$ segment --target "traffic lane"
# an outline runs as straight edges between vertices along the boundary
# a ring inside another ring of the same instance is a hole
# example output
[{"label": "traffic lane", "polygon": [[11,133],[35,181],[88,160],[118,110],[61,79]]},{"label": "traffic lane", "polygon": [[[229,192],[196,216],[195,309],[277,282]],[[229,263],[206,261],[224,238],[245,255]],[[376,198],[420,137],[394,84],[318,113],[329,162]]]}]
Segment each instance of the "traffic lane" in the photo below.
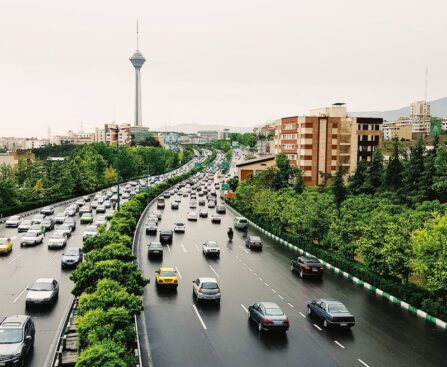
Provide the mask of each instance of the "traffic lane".
[{"label": "traffic lane", "polygon": [[[322,281],[308,279],[302,280],[296,275],[290,273],[290,259],[297,257],[297,252],[269,239],[254,231],[250,232],[261,236],[265,245],[262,253],[248,253],[239,249],[241,258],[264,277],[272,280],[274,286],[283,297],[287,297],[302,313],[306,313],[306,305],[308,300],[314,298],[334,298],[344,302],[356,318],[356,325],[352,331],[352,337],[348,334],[341,334],[336,337],[343,340],[343,345],[350,348],[363,360],[367,359],[372,365],[380,364],[402,366],[411,364],[416,362],[422,365],[433,366],[442,365],[447,357],[447,352],[443,347],[447,341],[447,337],[444,331],[432,325],[402,309],[368,292],[342,277],[327,271]],[[332,330],[323,334],[331,336],[339,331]]]},{"label": "traffic lane", "polygon": [[[145,261],[144,244],[140,245],[140,257],[144,271],[152,275],[159,266],[177,266],[182,277],[177,293],[153,292],[152,298],[149,290],[145,307],[150,306],[147,310],[149,320],[154,318],[159,307],[168,312],[170,319],[175,318],[176,328],[165,328],[162,333],[150,326],[151,341],[156,340],[156,348],[152,342],[152,354],[154,361],[162,361],[165,365],[170,359],[159,350],[158,344],[163,344],[163,339],[168,340],[175,337],[180,330],[177,326],[185,324],[183,315],[177,315],[178,309],[190,308],[192,301],[192,280],[199,276],[210,276],[218,278],[223,291],[221,307],[200,303],[196,306],[206,328],[206,332],[223,365],[276,365],[287,360],[292,364],[298,359],[316,366],[349,366],[352,361],[344,356],[331,356],[313,348],[313,340],[296,329],[291,329],[288,337],[273,335],[259,338],[257,329],[247,321],[248,317],[243,308],[256,301],[270,299],[270,294],[250,277],[244,277],[238,264],[229,247],[222,247],[222,254],[220,260],[206,259],[201,252],[201,243],[213,239],[225,243],[226,229],[221,225],[210,224],[209,218],[193,222],[188,222],[185,235],[176,235],[169,252],[165,250],[163,261],[154,263],[151,270],[151,262]],[[189,209],[184,206],[184,210],[172,211],[165,209],[161,223],[165,226],[176,221],[183,221]],[[290,338],[305,348],[297,349],[288,344]],[[196,354],[193,345],[183,345],[190,353]],[[341,353],[335,349],[332,354]],[[189,329],[187,334],[193,336]],[[148,242],[147,238],[141,242]],[[195,321],[198,326],[200,320]],[[309,353],[303,353],[304,349]]]}]

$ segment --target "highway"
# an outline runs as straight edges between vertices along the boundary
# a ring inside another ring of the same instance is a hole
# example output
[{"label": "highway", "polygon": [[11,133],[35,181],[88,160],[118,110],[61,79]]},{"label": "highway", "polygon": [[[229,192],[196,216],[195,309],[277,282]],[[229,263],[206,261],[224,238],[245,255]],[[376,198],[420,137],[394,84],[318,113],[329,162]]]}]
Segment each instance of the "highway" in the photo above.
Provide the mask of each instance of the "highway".
[{"label": "highway", "polygon": [[[151,278],[151,283],[147,286],[143,297],[145,330],[141,331],[144,365],[148,365],[150,354],[155,367],[174,366],[313,366],[368,366],[372,367],[397,366],[446,366],[447,354],[447,335],[444,331],[368,292],[345,279],[327,271],[322,281],[302,279],[290,272],[290,259],[296,257],[296,252],[273,242],[250,229],[249,234],[258,234],[264,242],[263,252],[252,252],[245,248],[242,233],[236,231],[232,243],[228,242],[226,232],[233,223],[234,214],[228,209],[221,224],[212,224],[209,218],[199,218],[197,222],[186,221],[186,215],[189,210],[189,198],[183,196],[179,210],[170,210],[171,197],[166,203],[159,229],[172,229],[174,222],[180,221],[186,223],[186,234],[174,234],[173,245],[165,246],[163,261],[148,260],[146,244],[159,238],[141,233],[138,251],[138,260],[144,275]],[[324,329],[321,323],[307,316],[306,311],[307,301],[313,298],[334,298],[343,302],[356,317],[356,326],[351,330]],[[280,305],[289,317],[291,326],[286,335],[259,334],[256,326],[248,322],[247,307],[257,301],[272,301]],[[192,297],[192,281],[199,276],[217,277],[222,290],[221,306],[194,303]],[[180,284],[177,291],[157,291],[154,280],[155,270],[163,265],[177,267]],[[201,244],[208,240],[216,240],[222,249],[220,259],[205,258],[201,251]],[[215,209],[208,209],[210,215]]]}]

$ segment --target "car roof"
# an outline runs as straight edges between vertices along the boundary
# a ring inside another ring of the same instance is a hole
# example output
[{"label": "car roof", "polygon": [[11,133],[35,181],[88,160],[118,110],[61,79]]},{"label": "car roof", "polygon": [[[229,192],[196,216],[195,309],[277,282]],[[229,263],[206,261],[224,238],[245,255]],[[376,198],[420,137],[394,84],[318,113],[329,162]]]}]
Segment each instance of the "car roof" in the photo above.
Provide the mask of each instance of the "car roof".
[{"label": "car roof", "polygon": [[160,246],[162,246],[161,243],[162,242],[158,242],[155,241],[151,242],[150,241],[149,246],[155,245]]},{"label": "car roof", "polygon": [[176,270],[172,267],[163,267],[158,270],[162,271],[174,271]]},{"label": "car roof", "polygon": [[343,303],[334,299],[319,299],[316,301],[322,301],[328,304],[341,304]]},{"label": "car roof", "polygon": [[50,278],[39,278],[34,282],[45,283],[51,283],[56,279]]},{"label": "car roof", "polygon": [[1,328],[12,327],[16,328],[17,326],[21,326],[31,317],[27,315],[12,315],[5,317],[0,323]]},{"label": "car roof", "polygon": [[201,283],[209,282],[212,283],[218,283],[216,279],[212,277],[200,277],[198,278]]},{"label": "car roof", "polygon": [[260,302],[258,303],[262,305],[266,308],[276,308],[280,309],[280,308],[276,303],[272,302],[268,302],[262,301],[264,302]]}]

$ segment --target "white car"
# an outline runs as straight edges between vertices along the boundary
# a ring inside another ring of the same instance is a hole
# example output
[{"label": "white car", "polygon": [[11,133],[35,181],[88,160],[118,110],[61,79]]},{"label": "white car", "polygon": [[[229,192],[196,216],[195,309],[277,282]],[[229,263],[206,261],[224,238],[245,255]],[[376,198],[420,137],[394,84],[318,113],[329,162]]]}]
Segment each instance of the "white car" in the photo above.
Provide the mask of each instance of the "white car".
[{"label": "white car", "polygon": [[217,242],[213,241],[208,241],[202,245],[202,251],[205,256],[208,256],[213,255],[217,257],[220,257],[220,248]]},{"label": "white car", "polygon": [[159,222],[158,216],[151,214],[148,218],[148,222],[151,222],[158,223],[158,220]]},{"label": "white car", "polygon": [[153,210],[151,213],[151,215],[153,215],[157,217],[159,221],[160,220],[162,219],[162,212],[159,210]]},{"label": "white car", "polygon": [[69,207],[68,207],[64,210],[64,214],[67,216],[68,216],[72,217],[76,215],[76,208],[75,208],[71,206]]},{"label": "white car", "polygon": [[95,223],[97,226],[100,225],[106,226],[107,224],[107,220],[105,216],[106,215],[100,215],[96,217],[95,222]]},{"label": "white car", "polygon": [[36,280],[32,286],[28,288],[28,292],[26,296],[26,306],[33,305],[50,304],[54,304],[58,297],[59,290],[59,286],[58,282],[54,279],[50,278],[41,278]]},{"label": "white car", "polygon": [[219,223],[220,225],[221,221],[221,216],[217,214],[213,214],[212,216],[211,214],[211,222],[214,223]]},{"label": "white car", "polygon": [[83,239],[96,236],[98,233],[97,226],[95,225],[91,225],[87,226],[83,234]]},{"label": "white car", "polygon": [[190,221],[197,221],[198,217],[197,212],[193,211],[189,211],[187,215],[187,219]]},{"label": "white car", "polygon": [[221,296],[221,290],[216,279],[209,277],[200,277],[193,281],[193,296],[196,301],[213,301],[220,304]]},{"label": "white car", "polygon": [[43,233],[33,232],[26,232],[22,237],[20,241],[20,245],[21,247],[30,245],[34,245],[39,244],[43,242],[44,237]]},{"label": "white car", "polygon": [[64,232],[60,231],[55,231],[51,236],[48,241],[48,248],[61,248],[66,246],[67,244],[67,236]]},{"label": "white car", "polygon": [[186,227],[184,223],[178,222],[174,224],[174,232],[177,233],[185,233]]},{"label": "white car", "polygon": [[19,226],[23,219],[24,218],[20,215],[13,215],[15,216],[12,216],[6,221],[5,226],[8,227],[14,227],[14,228]]}]

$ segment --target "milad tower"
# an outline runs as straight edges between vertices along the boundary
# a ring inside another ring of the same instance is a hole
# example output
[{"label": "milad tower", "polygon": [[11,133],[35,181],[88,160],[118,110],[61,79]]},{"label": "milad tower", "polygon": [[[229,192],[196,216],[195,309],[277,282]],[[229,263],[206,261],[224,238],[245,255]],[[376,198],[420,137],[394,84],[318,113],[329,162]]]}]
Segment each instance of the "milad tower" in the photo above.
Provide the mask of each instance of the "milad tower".
[{"label": "milad tower", "polygon": [[139,38],[138,21],[137,24],[137,48],[133,55],[129,59],[135,69],[135,101],[134,122],[134,126],[138,127],[142,127],[142,119],[141,96],[141,77],[140,70],[146,60],[142,54],[139,50]]}]

